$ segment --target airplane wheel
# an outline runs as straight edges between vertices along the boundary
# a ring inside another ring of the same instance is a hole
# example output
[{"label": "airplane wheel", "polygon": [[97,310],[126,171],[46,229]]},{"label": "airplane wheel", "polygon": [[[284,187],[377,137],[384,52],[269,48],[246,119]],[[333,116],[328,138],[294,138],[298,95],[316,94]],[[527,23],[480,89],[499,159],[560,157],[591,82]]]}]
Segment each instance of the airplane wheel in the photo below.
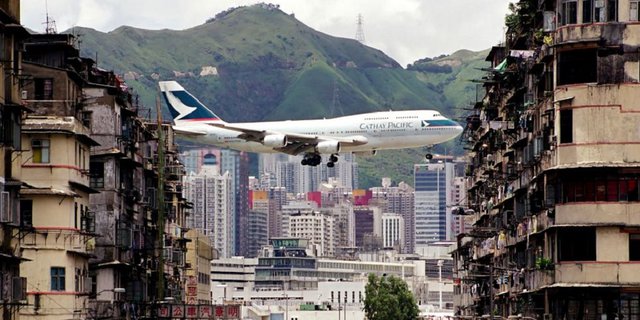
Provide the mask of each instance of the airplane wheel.
[{"label": "airplane wheel", "polygon": [[309,164],[307,159],[303,159],[301,162],[302,165],[304,166]]},{"label": "airplane wheel", "polygon": [[431,154],[426,154],[425,157],[427,160],[431,160],[433,157],[433,155]]},{"label": "airplane wheel", "polygon": [[331,168],[334,167],[334,162],[328,162],[327,165],[327,167]]},{"label": "airplane wheel", "polygon": [[334,163],[338,161],[338,157],[334,155],[331,155],[329,159],[330,162],[334,162]]}]

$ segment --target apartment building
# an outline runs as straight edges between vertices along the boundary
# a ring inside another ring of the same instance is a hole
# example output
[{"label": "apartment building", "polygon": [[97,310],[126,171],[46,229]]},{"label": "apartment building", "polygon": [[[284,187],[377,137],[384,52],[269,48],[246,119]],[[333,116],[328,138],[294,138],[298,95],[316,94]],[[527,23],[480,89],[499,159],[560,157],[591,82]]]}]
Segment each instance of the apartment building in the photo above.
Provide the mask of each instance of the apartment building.
[{"label": "apartment building", "polygon": [[0,61],[0,72],[6,76],[0,77],[0,239],[4,239],[0,243],[0,317],[11,320],[20,318],[20,309],[25,307],[26,301],[27,280],[21,272],[21,263],[24,259],[19,248],[21,240],[20,236],[29,230],[30,226],[22,224],[23,219],[28,222],[27,212],[22,216],[20,209],[20,190],[22,183],[21,168],[12,166],[12,160],[22,151],[21,129],[22,125],[21,120],[28,110],[21,104],[21,90],[18,84],[20,80],[22,59],[20,48],[24,39],[28,36],[28,32],[20,24],[20,1],[14,0],[0,3],[0,31],[2,47],[0,53],[3,57]]},{"label": "apartment building", "polygon": [[217,255],[210,243],[210,239],[201,232],[197,230],[190,230],[185,234],[186,238],[190,240],[187,244],[188,252],[187,250],[186,261],[187,269],[185,273],[186,277],[185,303],[190,304],[201,304],[212,305],[211,294],[211,260],[217,259]]},{"label": "apartment building", "polygon": [[640,221],[636,213],[639,208],[638,184],[640,161],[638,138],[640,80],[638,56],[640,41],[638,0],[583,1],[567,0],[519,1],[507,17],[506,43],[493,48],[487,57],[491,67],[484,80],[487,95],[475,105],[476,112],[469,116],[466,136],[471,143],[470,164],[467,171],[469,209],[459,213],[473,213],[473,230],[458,236],[458,248],[455,253],[455,294],[456,314],[460,316],[496,315],[504,318],[516,316],[539,319],[634,319],[640,317],[640,280],[637,276],[640,272]]}]

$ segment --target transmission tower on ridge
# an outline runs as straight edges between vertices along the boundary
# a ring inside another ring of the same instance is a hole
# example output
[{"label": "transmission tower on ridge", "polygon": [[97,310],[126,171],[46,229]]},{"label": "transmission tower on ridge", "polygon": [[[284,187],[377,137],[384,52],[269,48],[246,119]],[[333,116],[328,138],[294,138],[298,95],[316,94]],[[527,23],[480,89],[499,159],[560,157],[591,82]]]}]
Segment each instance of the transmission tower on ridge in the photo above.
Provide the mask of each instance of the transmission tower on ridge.
[{"label": "transmission tower on ridge", "polygon": [[363,19],[362,14],[358,14],[357,21],[357,29],[355,39],[361,43],[365,43],[365,38],[363,28]]},{"label": "transmission tower on ridge", "polygon": [[56,22],[49,16],[48,11],[48,1],[45,1],[46,18],[45,26],[45,33],[48,34],[55,34],[57,33],[56,26]]}]

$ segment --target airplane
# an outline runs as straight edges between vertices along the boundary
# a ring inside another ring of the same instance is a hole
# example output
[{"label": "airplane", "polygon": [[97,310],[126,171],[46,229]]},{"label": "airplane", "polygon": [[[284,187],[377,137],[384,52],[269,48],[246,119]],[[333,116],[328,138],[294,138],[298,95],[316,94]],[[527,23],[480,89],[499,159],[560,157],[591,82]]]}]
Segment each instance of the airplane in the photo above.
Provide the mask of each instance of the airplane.
[{"label": "airplane", "polygon": [[[236,123],[225,122],[175,81],[160,81],[159,86],[173,118],[175,132],[187,139],[197,143],[206,144],[243,151],[261,153],[283,153],[291,155],[304,155],[300,164],[304,165],[317,166],[322,162],[322,154],[330,155],[326,166],[333,167],[338,160],[338,152],[348,152],[359,154],[375,154],[378,150],[429,147],[453,139],[463,131],[463,127],[458,123],[443,116],[438,111],[428,110],[388,111],[359,114],[326,119]],[[426,153],[426,159],[432,159],[432,154]]]}]

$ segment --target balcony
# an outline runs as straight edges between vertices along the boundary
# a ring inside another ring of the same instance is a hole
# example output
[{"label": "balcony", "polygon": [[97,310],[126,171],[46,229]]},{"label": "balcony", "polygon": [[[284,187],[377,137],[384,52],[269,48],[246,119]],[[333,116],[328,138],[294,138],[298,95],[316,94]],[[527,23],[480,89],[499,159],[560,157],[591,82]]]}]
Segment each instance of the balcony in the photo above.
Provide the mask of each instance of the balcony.
[{"label": "balcony", "polygon": [[590,284],[613,285],[626,285],[631,284],[638,285],[638,274],[640,274],[640,262],[608,262],[598,261],[596,262],[563,262],[556,265],[556,283],[575,284]]},{"label": "balcony", "polygon": [[525,286],[528,290],[532,290],[540,288],[544,286],[550,285],[554,282],[555,274],[554,270],[532,270],[525,275]]},{"label": "balcony", "polygon": [[604,45],[609,46],[621,45],[627,25],[615,22],[613,23],[582,24],[576,25],[568,25],[558,28],[556,32],[555,42],[557,46],[572,45],[579,43],[599,43],[601,39],[608,39],[608,42]]},{"label": "balcony", "polygon": [[631,225],[640,225],[640,218],[637,214],[640,209],[640,203],[616,202],[586,202],[584,203],[574,203],[557,205],[555,211],[555,223],[560,225],[569,224],[608,224]]}]

